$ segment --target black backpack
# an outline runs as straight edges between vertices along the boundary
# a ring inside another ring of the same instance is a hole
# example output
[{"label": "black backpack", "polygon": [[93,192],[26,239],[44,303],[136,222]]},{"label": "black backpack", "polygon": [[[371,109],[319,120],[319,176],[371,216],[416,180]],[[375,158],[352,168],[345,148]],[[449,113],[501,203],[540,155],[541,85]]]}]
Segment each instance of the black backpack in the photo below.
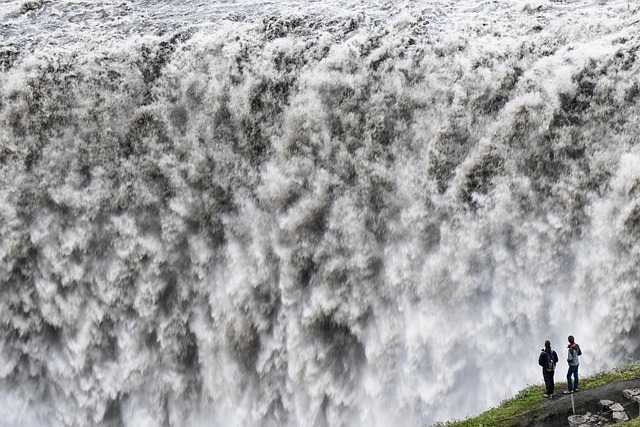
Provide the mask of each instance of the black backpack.
[{"label": "black backpack", "polygon": [[553,353],[549,353],[545,352],[547,359],[545,366],[545,369],[548,371],[554,371],[556,366],[556,361],[554,360]]}]

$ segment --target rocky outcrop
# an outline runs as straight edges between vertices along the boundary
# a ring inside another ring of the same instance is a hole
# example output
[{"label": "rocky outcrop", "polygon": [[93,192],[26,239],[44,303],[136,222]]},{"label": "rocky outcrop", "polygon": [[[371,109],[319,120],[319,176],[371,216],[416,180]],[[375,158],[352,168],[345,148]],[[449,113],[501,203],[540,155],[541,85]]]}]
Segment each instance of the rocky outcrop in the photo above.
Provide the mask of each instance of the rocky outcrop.
[{"label": "rocky outcrop", "polygon": [[628,400],[640,403],[640,388],[634,388],[632,389],[628,389],[623,391],[623,396]]},{"label": "rocky outcrop", "polygon": [[[589,413],[572,415],[568,417],[568,422],[570,427],[600,427],[628,421],[629,417],[622,403],[604,399],[599,401],[600,412],[596,414]],[[628,401],[633,402],[640,403],[640,388],[628,389],[623,391],[623,395]]]},{"label": "rocky outcrop", "polygon": [[596,427],[604,426],[608,424],[608,420],[604,417],[600,415],[596,414],[591,414],[589,412],[583,415],[572,415],[568,417],[569,425],[571,427]]},{"label": "rocky outcrop", "polygon": [[[600,405],[603,409],[611,411],[611,417],[613,421],[617,423],[626,421],[630,420],[624,408],[620,403],[616,403],[608,404],[608,403],[612,401],[602,401],[601,400]],[[603,402],[606,402],[607,404],[603,404]]]}]

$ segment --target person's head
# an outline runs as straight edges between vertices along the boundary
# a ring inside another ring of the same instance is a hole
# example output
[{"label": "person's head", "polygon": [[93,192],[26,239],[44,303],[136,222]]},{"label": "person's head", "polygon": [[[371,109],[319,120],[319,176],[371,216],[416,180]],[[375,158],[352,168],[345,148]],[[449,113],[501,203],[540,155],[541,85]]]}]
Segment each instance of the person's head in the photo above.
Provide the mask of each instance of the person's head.
[{"label": "person's head", "polygon": [[570,344],[574,344],[574,337],[571,335],[568,336],[568,341]]},{"label": "person's head", "polygon": [[551,347],[550,341],[549,340],[545,340],[544,344],[545,348],[546,349],[550,349]]}]

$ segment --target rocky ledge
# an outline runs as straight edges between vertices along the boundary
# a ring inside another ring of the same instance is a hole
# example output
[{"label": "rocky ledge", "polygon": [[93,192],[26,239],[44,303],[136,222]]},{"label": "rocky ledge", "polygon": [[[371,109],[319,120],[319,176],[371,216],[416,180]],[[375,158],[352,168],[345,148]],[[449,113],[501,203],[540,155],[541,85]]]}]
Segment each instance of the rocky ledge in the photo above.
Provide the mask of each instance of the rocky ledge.
[{"label": "rocky ledge", "polygon": [[629,417],[625,408],[631,405],[640,405],[640,388],[634,388],[632,389],[625,389],[622,394],[627,401],[624,405],[618,402],[604,399],[599,401],[600,412],[593,414],[589,412],[582,414],[571,415],[568,417],[569,427],[600,427],[628,421]]}]

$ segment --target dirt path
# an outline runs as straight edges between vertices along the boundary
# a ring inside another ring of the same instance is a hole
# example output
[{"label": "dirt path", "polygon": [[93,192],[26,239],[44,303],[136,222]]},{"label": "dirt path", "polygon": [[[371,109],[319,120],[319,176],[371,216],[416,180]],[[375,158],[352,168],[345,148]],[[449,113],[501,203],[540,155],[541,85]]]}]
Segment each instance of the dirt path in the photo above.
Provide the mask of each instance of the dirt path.
[{"label": "dirt path", "polygon": [[[640,388],[640,379],[628,380],[612,383],[593,389],[578,392],[573,395],[576,414],[597,413],[603,411],[598,407],[599,400],[611,400],[622,404],[630,418],[638,417],[639,409],[639,403],[630,403],[622,394],[623,389]],[[545,402],[537,415],[521,426],[538,427],[568,427],[567,417],[572,414],[571,396],[562,394],[563,390],[555,390],[559,393],[556,397]]]}]

